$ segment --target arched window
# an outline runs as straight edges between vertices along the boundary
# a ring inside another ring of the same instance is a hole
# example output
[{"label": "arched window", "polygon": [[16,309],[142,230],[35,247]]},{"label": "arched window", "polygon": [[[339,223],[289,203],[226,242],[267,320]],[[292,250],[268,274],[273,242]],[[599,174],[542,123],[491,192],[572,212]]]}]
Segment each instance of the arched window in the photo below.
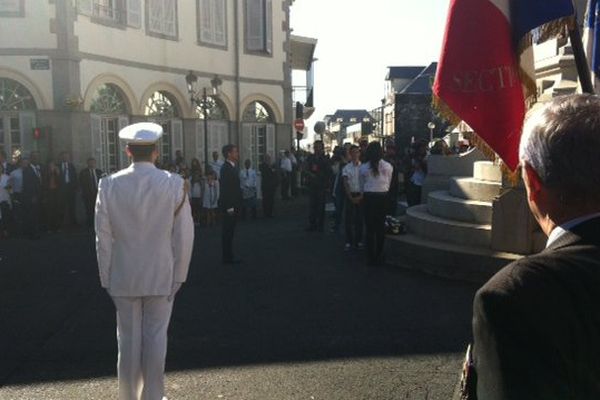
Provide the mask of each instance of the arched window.
[{"label": "arched window", "polygon": [[104,114],[123,115],[127,114],[127,103],[124,95],[121,90],[115,84],[103,84],[98,87],[95,93],[90,107],[90,111],[95,114]]},{"label": "arched window", "polygon": [[169,120],[174,118],[178,118],[181,116],[179,110],[173,97],[166,92],[162,91],[155,91],[148,99],[145,106],[145,115],[154,117],[158,119]]},{"label": "arched window", "polygon": [[264,103],[258,101],[254,101],[247,106],[244,111],[243,116],[243,121],[248,122],[274,123],[273,113],[269,110],[271,109]]},{"label": "arched window", "polygon": [[[212,97],[208,97],[207,101],[208,105],[206,112],[207,112],[208,120],[227,120],[229,119],[227,111],[225,107],[221,101]],[[198,118],[204,120],[204,113],[202,107],[197,106],[195,111]]]},{"label": "arched window", "polygon": [[159,124],[163,127],[163,136],[158,144],[162,163],[167,165],[175,161],[177,157],[177,152],[183,152],[182,120],[180,120],[181,114],[175,98],[166,91],[155,91],[148,99],[146,103],[144,112],[149,118],[149,120]]},{"label": "arched window", "polygon": [[27,88],[15,80],[7,78],[0,78],[0,149],[10,155],[19,152],[28,151],[33,148],[32,136],[31,131],[35,126],[35,114],[34,112],[37,108],[33,97]]},{"label": "arched window", "polygon": [[26,87],[14,80],[6,78],[0,78],[0,111],[17,111],[34,110],[37,108],[32,96]]},{"label": "arched window", "polygon": [[243,116],[241,148],[242,158],[251,160],[252,163],[256,168],[264,159],[265,154],[269,154],[271,157],[275,157],[275,127],[273,113],[267,105],[259,101],[254,101],[247,106],[244,111]]}]

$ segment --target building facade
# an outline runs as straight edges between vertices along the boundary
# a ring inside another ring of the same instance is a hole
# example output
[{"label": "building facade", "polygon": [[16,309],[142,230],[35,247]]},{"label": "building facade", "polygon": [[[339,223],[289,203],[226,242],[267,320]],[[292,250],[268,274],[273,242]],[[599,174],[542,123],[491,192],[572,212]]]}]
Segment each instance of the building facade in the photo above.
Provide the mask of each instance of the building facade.
[{"label": "building facade", "polygon": [[[39,150],[43,157],[54,157],[61,151],[69,151],[80,166],[89,157],[96,158],[100,167],[108,172],[124,168],[129,162],[117,137],[119,129],[133,122],[154,121],[164,126],[165,134],[159,145],[163,162],[172,162],[179,150],[187,160],[195,157],[201,160],[227,143],[239,144],[242,159],[251,159],[256,166],[263,156],[291,146],[293,113],[291,76],[292,60],[289,17],[292,0],[43,0],[36,2],[21,0],[0,1],[0,147],[7,153]],[[215,97],[208,97],[208,132],[204,132],[204,114],[196,102],[191,101],[185,77],[190,71],[197,77],[197,89],[209,87],[216,76],[221,84]]]}]

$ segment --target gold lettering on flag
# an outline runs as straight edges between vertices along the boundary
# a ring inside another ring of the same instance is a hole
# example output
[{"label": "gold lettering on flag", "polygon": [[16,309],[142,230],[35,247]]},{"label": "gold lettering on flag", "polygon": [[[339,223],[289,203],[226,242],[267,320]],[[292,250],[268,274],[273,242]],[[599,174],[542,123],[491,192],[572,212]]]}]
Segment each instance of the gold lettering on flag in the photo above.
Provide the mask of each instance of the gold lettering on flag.
[{"label": "gold lettering on flag", "polygon": [[450,90],[454,92],[467,93],[481,93],[494,92],[513,88],[521,83],[519,77],[519,72],[516,67],[507,65],[481,70],[461,71],[453,75]]}]

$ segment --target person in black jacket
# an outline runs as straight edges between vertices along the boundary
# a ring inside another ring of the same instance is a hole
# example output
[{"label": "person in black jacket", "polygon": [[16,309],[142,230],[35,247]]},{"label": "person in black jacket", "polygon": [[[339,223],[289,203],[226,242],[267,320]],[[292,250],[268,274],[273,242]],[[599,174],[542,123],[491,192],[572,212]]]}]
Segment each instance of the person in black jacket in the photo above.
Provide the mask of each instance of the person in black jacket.
[{"label": "person in black jacket", "polygon": [[237,217],[242,205],[242,194],[237,164],[239,160],[239,151],[236,145],[229,144],[223,147],[222,152],[225,161],[220,171],[220,195],[218,204],[223,217],[222,238],[222,251],[223,263],[230,264],[240,263],[239,260],[234,259],[233,250],[233,240]]},{"label": "person in black jacket", "polygon": [[38,239],[40,235],[41,197],[42,177],[39,165],[35,165],[30,163],[29,159],[23,159],[22,169],[23,177],[23,185],[21,194],[23,219],[23,230],[26,236],[31,239]]},{"label": "person in black jacket", "polygon": [[76,193],[78,189],[78,178],[76,169],[74,165],[70,160],[70,156],[68,152],[63,152],[61,155],[61,161],[59,165],[60,175],[59,187],[62,203],[62,209],[65,227],[76,226],[76,215],[75,211],[76,203]]},{"label": "person in black jacket", "polygon": [[322,141],[318,140],[313,143],[314,154],[309,156],[306,163],[306,168],[304,172],[307,176],[307,182],[309,197],[309,224],[308,231],[316,231],[323,232],[324,228],[326,196],[330,186],[333,173],[329,159],[324,155],[324,146]]},{"label": "person in black jacket", "polygon": [[261,181],[263,212],[265,217],[269,218],[273,217],[274,200],[276,189],[278,185],[278,179],[276,169],[271,160],[270,155],[266,154],[263,161],[260,165]]},{"label": "person in black jacket", "polygon": [[473,333],[474,341],[471,381],[466,386],[472,388],[471,397],[483,400],[506,400],[510,399],[553,400],[566,399],[575,400],[600,399],[600,156],[600,98],[592,95],[573,95],[556,98],[530,115],[525,124],[520,149],[520,158],[529,207],[548,239],[547,246],[541,253],[521,259],[505,267],[479,290],[474,301]]},{"label": "person in black jacket", "polygon": [[87,168],[80,171],[79,178],[79,184],[81,188],[81,193],[84,206],[86,213],[86,221],[89,228],[94,228],[94,213],[99,181],[103,174],[101,170],[96,168],[96,160],[90,157],[87,161]]}]

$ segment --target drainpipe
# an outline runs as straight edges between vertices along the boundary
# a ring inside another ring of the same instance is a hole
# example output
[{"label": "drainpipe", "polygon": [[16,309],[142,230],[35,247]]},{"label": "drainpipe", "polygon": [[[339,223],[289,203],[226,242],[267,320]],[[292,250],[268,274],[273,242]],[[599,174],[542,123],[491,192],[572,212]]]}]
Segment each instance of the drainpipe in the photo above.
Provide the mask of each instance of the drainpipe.
[{"label": "drainpipe", "polygon": [[[240,31],[239,6],[240,0],[234,0],[234,19],[235,23],[234,25],[235,67],[235,91],[236,105],[235,118],[237,129],[237,142],[238,146],[241,146],[242,125],[241,120],[241,109],[240,111],[241,103],[240,76]],[[230,141],[231,143],[231,136]]]}]

